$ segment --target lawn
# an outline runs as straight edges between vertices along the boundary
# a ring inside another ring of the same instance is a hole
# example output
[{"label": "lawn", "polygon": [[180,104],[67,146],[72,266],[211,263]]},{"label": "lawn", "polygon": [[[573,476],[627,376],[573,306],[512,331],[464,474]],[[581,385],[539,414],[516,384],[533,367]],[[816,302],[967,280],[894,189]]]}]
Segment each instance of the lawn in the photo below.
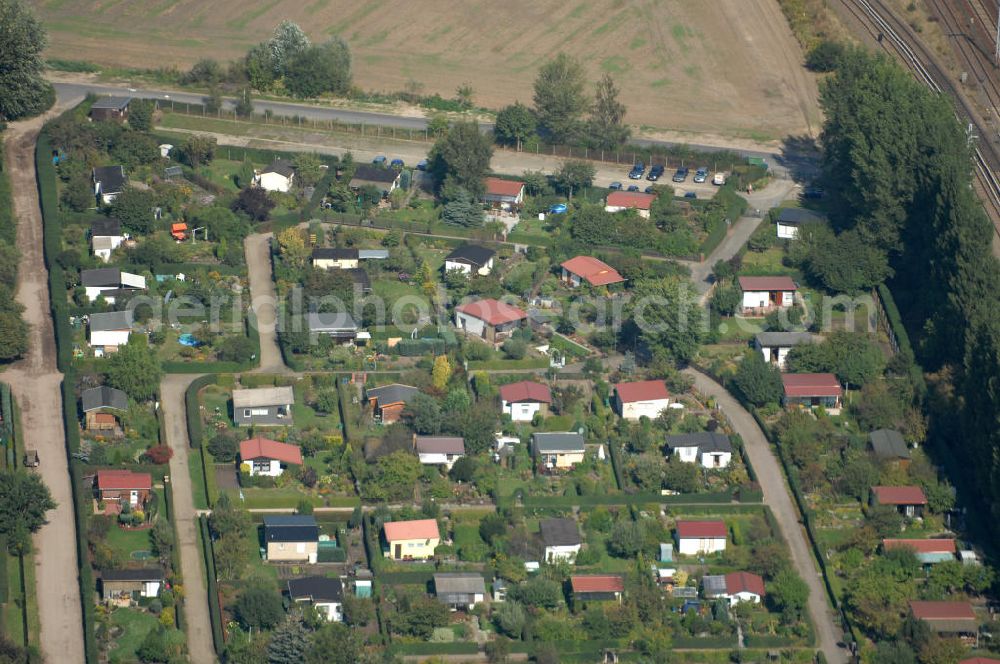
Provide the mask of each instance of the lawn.
[{"label": "lawn", "polygon": [[117,525],[113,525],[108,532],[106,540],[107,544],[113,549],[120,552],[124,560],[131,560],[131,554],[135,551],[149,551],[151,546],[149,530],[125,530]]},{"label": "lawn", "polygon": [[743,254],[740,275],[756,275],[785,274],[798,276],[797,270],[783,265],[784,250],[778,246],[770,248],[763,252],[748,251]]},{"label": "lawn", "polygon": [[136,661],[135,653],[149,632],[157,627],[158,621],[156,617],[143,611],[132,609],[118,608],[111,615],[111,624],[122,630],[110,651],[109,661],[113,664],[118,663],[123,664]]},{"label": "lawn", "polygon": [[242,168],[242,162],[225,159],[215,159],[209,165],[201,167],[198,172],[201,176],[206,178],[230,192],[237,192],[239,189],[233,177],[237,175]]}]

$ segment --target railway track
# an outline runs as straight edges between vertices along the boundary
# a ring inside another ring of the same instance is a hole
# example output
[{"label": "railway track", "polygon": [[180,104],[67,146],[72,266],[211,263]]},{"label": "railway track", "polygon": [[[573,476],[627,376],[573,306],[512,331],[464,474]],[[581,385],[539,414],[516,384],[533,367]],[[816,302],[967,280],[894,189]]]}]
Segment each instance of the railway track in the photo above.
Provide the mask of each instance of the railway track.
[{"label": "railway track", "polygon": [[[839,0],[842,4],[886,51],[899,57],[913,72],[917,78],[935,92],[951,96],[956,101],[956,114],[960,121],[969,125],[980,138],[980,143],[975,146],[974,163],[979,191],[994,227],[996,246],[1000,236],[1000,178],[996,175],[1000,168],[1000,156],[991,140],[995,132],[958,89],[946,71],[941,68],[927,47],[912,32],[911,28],[880,0]],[[972,43],[965,43],[962,52],[973,72],[985,90],[989,89],[994,96],[987,96],[993,105],[1000,102],[1000,89],[990,64],[976,56],[982,53]],[[932,6],[943,4],[948,12],[955,10],[950,3],[962,2],[972,11],[971,3],[981,0],[928,0]],[[961,20],[962,13],[948,13],[949,18]]]}]

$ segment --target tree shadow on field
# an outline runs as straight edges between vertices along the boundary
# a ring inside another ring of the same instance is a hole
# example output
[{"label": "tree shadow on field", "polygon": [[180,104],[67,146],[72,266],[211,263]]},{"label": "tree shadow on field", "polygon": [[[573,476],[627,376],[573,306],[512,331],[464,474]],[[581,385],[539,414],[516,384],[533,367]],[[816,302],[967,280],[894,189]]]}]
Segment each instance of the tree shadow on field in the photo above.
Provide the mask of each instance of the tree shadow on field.
[{"label": "tree shadow on field", "polygon": [[781,153],[777,160],[780,165],[787,169],[792,179],[797,182],[808,184],[819,177],[821,152],[816,140],[808,136],[788,136],[782,142]]}]

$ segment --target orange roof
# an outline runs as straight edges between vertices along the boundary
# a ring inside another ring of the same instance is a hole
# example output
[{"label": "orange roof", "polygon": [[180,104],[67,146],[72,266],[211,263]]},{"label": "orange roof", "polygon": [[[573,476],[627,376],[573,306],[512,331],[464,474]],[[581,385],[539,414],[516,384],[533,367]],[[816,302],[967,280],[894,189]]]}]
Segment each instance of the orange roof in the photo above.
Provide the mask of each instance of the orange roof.
[{"label": "orange roof", "polygon": [[707,537],[718,538],[726,538],[728,534],[727,528],[725,522],[720,520],[710,520],[708,521],[677,521],[676,526],[677,534],[679,538],[703,538]]},{"label": "orange roof", "polygon": [[433,519],[418,520],[391,522],[385,523],[383,527],[387,541],[440,539],[437,520]]},{"label": "orange roof", "polygon": [[598,593],[602,592],[607,593],[620,592],[624,591],[623,577],[619,575],[574,575],[570,577],[572,590],[575,593]]},{"label": "orange roof", "polygon": [[954,539],[883,539],[883,547],[886,551],[890,550],[904,548],[911,548],[917,553],[955,553],[956,549],[956,544]]},{"label": "orange roof", "polygon": [[171,224],[171,232],[186,231],[188,228],[186,223],[181,222]]},{"label": "orange roof", "polygon": [[976,620],[976,616],[970,603],[959,601],[910,601],[911,612],[915,618],[926,620],[959,620],[963,619]]},{"label": "orange roof", "polygon": [[619,397],[623,403],[630,403],[655,400],[668,399],[670,394],[663,380],[648,380],[625,383],[619,383],[615,385],[615,389]]},{"label": "orange roof", "polygon": [[303,461],[301,450],[298,446],[275,441],[258,436],[258,437],[240,442],[240,456],[243,461],[261,458],[274,459],[288,464],[302,465]]},{"label": "orange roof", "polygon": [[152,481],[150,473],[138,473],[127,470],[98,470],[96,475],[98,490],[150,490]]},{"label": "orange roof", "polygon": [[468,303],[458,307],[456,310],[484,321],[489,325],[494,326],[526,319],[528,315],[518,307],[493,299],[485,299]]},{"label": "orange roof", "polygon": [[606,203],[606,207],[611,207],[632,208],[644,210],[649,210],[656,195],[636,192],[616,191],[611,193],[607,196]]},{"label": "orange roof", "polygon": [[797,286],[790,276],[740,276],[738,280],[741,290],[754,292],[763,291],[797,291]]},{"label": "orange roof", "polygon": [[764,580],[758,575],[746,572],[734,572],[725,575],[726,591],[731,595],[743,592],[751,593],[761,597],[765,595]]},{"label": "orange roof", "polygon": [[500,386],[499,393],[502,400],[510,403],[529,402],[552,403],[551,389],[546,385],[530,381],[521,381]]},{"label": "orange roof", "polygon": [[830,373],[805,373],[801,374],[782,374],[782,381],[785,395],[792,397],[818,397],[833,396],[838,397],[842,395],[842,389],[835,375]]},{"label": "orange roof", "polygon": [[626,281],[614,268],[595,258],[587,256],[577,256],[562,263],[561,267],[587,281],[592,285],[599,286],[622,282]]},{"label": "orange roof", "polygon": [[918,486],[900,486],[896,487],[888,486],[873,486],[872,491],[878,504],[883,505],[927,505],[927,500],[922,488]]},{"label": "orange roof", "polygon": [[518,181],[506,180],[494,177],[487,177],[485,180],[485,187],[487,195],[517,197],[520,193],[525,183]]}]

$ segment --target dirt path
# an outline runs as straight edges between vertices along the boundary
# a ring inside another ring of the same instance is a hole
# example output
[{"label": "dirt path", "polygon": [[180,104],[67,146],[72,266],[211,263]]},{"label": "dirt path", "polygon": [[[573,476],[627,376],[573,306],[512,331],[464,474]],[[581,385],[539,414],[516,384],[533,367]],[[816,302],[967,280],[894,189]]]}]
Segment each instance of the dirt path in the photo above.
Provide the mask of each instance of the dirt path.
[{"label": "dirt path", "polygon": [[764,501],[772,511],[790,551],[793,565],[810,589],[808,611],[818,637],[818,644],[830,664],[840,664],[847,661],[847,652],[837,647],[843,636],[827,599],[821,574],[817,568],[789,488],[786,483],[782,470],[763,433],[750,413],[718,383],[690,367],[684,371],[695,380],[695,388],[702,393],[715,397],[736,431],[742,438],[764,494]]},{"label": "dirt path", "polygon": [[284,364],[277,340],[276,321],[276,311],[277,299],[274,286],[270,256],[270,242],[273,234],[254,234],[247,237],[244,244],[253,310],[256,313],[261,353],[259,367],[256,371],[264,373],[285,372],[289,370]]},{"label": "dirt path", "polygon": [[22,412],[23,429],[27,434],[26,446],[37,449],[42,460],[38,471],[49,488],[58,507],[48,514],[48,522],[33,538],[41,629],[40,638],[41,649],[46,661],[72,664],[84,662],[83,621],[79,589],[75,518],[62,418],[61,375],[56,367],[56,352],[43,252],[43,228],[37,193],[34,153],[37,134],[45,119],[58,111],[54,110],[45,117],[11,124],[6,134],[6,168],[12,182],[15,212],[18,219],[17,242],[21,255],[17,300],[25,306],[24,318],[31,326],[31,345],[28,355],[0,376],[11,385]]},{"label": "dirt path", "polygon": [[199,664],[209,664],[216,661],[213,643],[202,554],[197,535],[197,512],[194,505],[188,458],[189,445],[186,425],[184,392],[197,375],[178,374],[165,377],[161,384],[161,393],[166,439],[173,453],[170,463],[170,476],[173,489],[173,501],[174,520],[183,578],[185,599],[183,604],[190,661]]}]

